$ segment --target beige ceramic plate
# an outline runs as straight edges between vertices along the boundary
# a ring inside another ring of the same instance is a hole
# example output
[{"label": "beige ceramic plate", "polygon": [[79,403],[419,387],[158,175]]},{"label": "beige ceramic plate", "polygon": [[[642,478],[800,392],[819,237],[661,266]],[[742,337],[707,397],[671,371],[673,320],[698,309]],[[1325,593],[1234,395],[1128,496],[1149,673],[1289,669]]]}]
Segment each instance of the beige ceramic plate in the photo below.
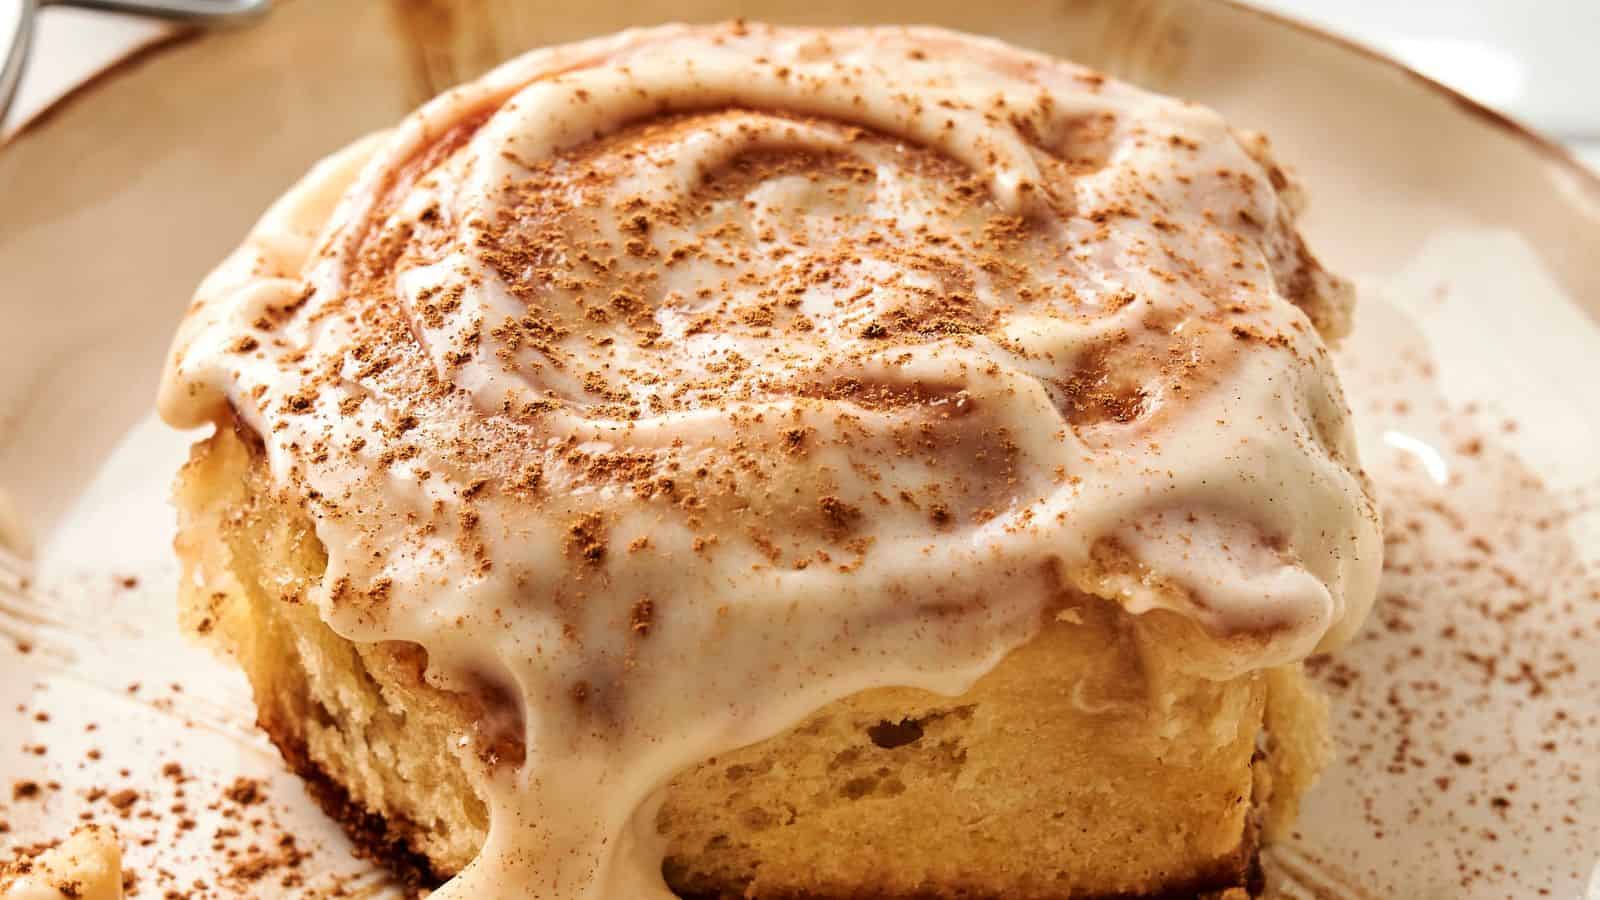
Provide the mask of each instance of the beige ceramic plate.
[{"label": "beige ceramic plate", "polygon": [[[181,42],[107,76],[0,151],[0,546],[0,690],[0,848],[58,836],[84,815],[118,825],[144,897],[170,890],[279,897],[333,884],[381,886],[323,821],[257,734],[241,680],[177,638],[169,621],[173,581],[166,485],[189,440],[154,425],[149,409],[166,340],[198,277],[240,237],[254,216],[321,154],[396,119],[425,96],[523,48],[661,20],[752,16],[802,22],[918,21],[977,31],[1076,58],[1146,85],[1217,106],[1239,124],[1266,130],[1311,189],[1311,241],[1331,265],[1360,279],[1364,310],[1344,362],[1369,466],[1383,491],[1391,536],[1384,598],[1371,626],[1346,654],[1315,669],[1332,696],[1339,737],[1328,773],[1309,801],[1299,836],[1272,856],[1275,886],[1286,896],[1600,898],[1600,687],[1597,501],[1600,495],[1600,183],[1549,146],[1369,52],[1216,0],[1088,0],[1009,4],[908,0],[861,5],[843,0],[540,3],[521,0],[299,0],[256,29]],[[240,776],[264,779],[264,803],[221,790]],[[6,782],[39,782],[37,797]]]}]

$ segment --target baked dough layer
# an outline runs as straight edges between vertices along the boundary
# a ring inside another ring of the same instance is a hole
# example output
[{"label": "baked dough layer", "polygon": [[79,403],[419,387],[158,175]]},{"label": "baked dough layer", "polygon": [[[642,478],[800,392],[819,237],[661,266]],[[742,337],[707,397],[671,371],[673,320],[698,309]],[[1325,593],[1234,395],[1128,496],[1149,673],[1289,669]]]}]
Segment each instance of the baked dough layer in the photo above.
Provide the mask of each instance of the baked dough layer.
[{"label": "baked dough layer", "polygon": [[[1323,722],[1319,700],[1305,692],[1295,668],[1213,682],[1165,669],[1122,611],[1097,598],[1072,594],[1035,638],[957,698],[904,689],[876,689],[830,704],[778,737],[708,760],[671,782],[655,819],[668,848],[664,870],[672,889],[686,896],[786,898],[1006,897],[1017,898],[1192,896],[1250,885],[1262,815],[1291,806],[1317,766]],[[488,818],[474,771],[457,756],[460,735],[479,733],[493,718],[478,699],[428,686],[421,649],[402,643],[360,644],[337,637],[303,598],[326,564],[326,553],[300,507],[274,489],[252,435],[235,426],[198,445],[179,480],[185,624],[227,650],[244,668],[255,690],[261,724],[321,802],[364,847],[424,882],[443,880],[470,861],[483,841]],[[1296,719],[1289,746],[1267,740],[1268,716]],[[523,752],[514,738],[498,743],[508,758]]]}]

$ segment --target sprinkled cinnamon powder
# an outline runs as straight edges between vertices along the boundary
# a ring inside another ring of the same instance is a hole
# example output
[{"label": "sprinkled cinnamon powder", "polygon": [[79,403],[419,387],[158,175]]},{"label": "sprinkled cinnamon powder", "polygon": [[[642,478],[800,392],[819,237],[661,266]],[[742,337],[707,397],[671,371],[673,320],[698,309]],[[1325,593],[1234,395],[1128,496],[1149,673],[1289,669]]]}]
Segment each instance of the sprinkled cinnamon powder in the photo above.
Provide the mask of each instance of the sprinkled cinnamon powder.
[{"label": "sprinkled cinnamon powder", "polygon": [[[352,172],[304,188],[344,198],[333,222],[299,223],[326,242],[271,285],[207,283],[218,304],[255,287],[276,292],[254,330],[177,348],[163,412],[176,423],[237,416],[253,424],[277,488],[314,518],[330,576],[302,591],[337,634],[356,641],[414,640],[446,681],[516,684],[546,747],[568,746],[566,727],[592,729],[604,764],[628,769],[630,749],[682,733],[732,735],[786,691],[822,691],[837,677],[868,684],[867,660],[895,659],[932,681],[987,664],[1031,634],[1063,584],[1083,574],[1099,538],[1117,536],[1140,569],[1179,584],[1207,633],[1253,632],[1261,641],[1217,643],[1206,676],[1224,678],[1298,656],[1353,629],[1369,600],[1380,551],[1376,513],[1347,445],[1348,426],[1324,340],[1343,331],[1349,296],[1299,241],[1277,167],[1210,112],[1148,95],[1080,68],[937,32],[871,30],[818,33],[742,25],[637,32],[584,50],[554,49],[441,99]],[[550,822],[579,848],[556,879],[588,892],[583,854],[608,855],[620,842],[566,819]],[[659,695],[665,661],[746,665],[741,654],[759,655],[736,697],[708,673],[680,672],[676,694]],[[525,793],[492,796],[493,815],[538,816],[539,800],[580,786],[531,772]],[[1251,608],[1256,553],[1298,576],[1269,616]],[[244,335],[258,341],[252,351],[206,355]],[[591,784],[584,806],[624,801]],[[434,616],[446,584],[451,615]]]}]

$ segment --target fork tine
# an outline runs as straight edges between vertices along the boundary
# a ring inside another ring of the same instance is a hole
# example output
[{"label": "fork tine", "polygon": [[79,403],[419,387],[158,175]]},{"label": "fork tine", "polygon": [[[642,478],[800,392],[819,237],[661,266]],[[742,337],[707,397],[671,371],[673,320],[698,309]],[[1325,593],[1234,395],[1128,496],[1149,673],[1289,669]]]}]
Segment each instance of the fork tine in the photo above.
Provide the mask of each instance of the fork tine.
[{"label": "fork tine", "polygon": [[223,23],[247,21],[268,12],[272,0],[43,0],[49,4],[155,16],[198,23]]},{"label": "fork tine", "polygon": [[0,34],[0,46],[5,54],[0,60],[0,123],[3,121],[17,90],[27,58],[32,35],[33,20],[36,8],[34,0],[23,0],[15,6],[16,18],[11,35]]},{"label": "fork tine", "polygon": [[193,24],[214,25],[243,24],[264,15],[271,7],[271,0],[17,0],[17,19],[12,35],[0,34],[0,48],[4,54],[0,59],[0,121],[4,120],[14,98],[26,63],[31,41],[33,21],[38,8],[42,6],[71,6],[89,9],[157,16]]}]

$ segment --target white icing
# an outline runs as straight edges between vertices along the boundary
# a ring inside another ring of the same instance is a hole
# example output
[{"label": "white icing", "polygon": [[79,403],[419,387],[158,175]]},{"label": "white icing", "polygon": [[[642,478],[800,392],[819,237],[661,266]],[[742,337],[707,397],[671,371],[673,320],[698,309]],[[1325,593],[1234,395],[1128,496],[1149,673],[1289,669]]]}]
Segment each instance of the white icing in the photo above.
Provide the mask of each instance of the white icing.
[{"label": "white icing", "polygon": [[[831,700],[883,685],[959,693],[1032,634],[1069,586],[1109,596],[1136,613],[1171,609],[1203,627],[1184,664],[1218,679],[1298,659],[1351,633],[1371,603],[1382,545],[1356,463],[1344,405],[1321,339],[1282,293],[1309,265],[1315,294],[1337,291],[1295,247],[1289,210],[1216,114],[993,43],[928,29],[810,30],[658,28],[529,54],[426,105],[399,127],[324,162],[264,217],[244,246],[204,283],[177,339],[162,390],[162,415],[185,428],[234,414],[262,436],[273,475],[307,504],[330,558],[317,603],[330,626],[351,641],[412,640],[428,650],[430,682],[450,690],[502,684],[519,700],[528,757],[524,766],[481,763],[477,735],[463,735],[462,762],[482,777],[493,814],[487,847],[441,896],[664,897],[651,799],[674,774],[710,755],[774,735]],[[1125,381],[1137,404],[1072,420],[1074,400]],[[810,161],[800,169],[766,168],[748,184],[720,181],[760,151]],[[1109,541],[1124,552],[1109,572],[1089,565]],[[976,191],[952,194],[962,172],[934,152],[972,170]],[[647,633],[629,625],[643,599],[652,602]],[[372,275],[364,266],[388,241],[397,248]],[[1025,219],[1011,243],[985,229]]]}]

